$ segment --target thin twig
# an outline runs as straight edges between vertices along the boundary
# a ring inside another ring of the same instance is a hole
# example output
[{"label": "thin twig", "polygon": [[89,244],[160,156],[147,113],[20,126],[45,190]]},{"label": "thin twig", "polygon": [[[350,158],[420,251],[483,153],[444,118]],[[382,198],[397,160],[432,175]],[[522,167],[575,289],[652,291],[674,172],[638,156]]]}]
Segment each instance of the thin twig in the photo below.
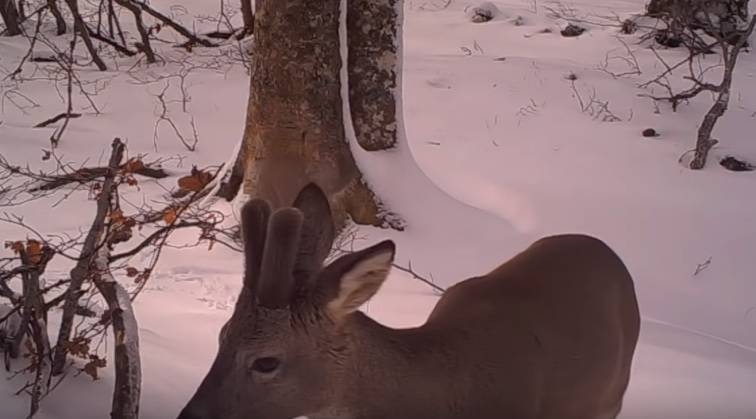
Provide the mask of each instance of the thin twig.
[{"label": "thin twig", "polygon": [[394,263],[391,265],[395,268],[401,271],[412,275],[413,279],[416,279],[424,283],[429,286],[434,290],[440,293],[443,293],[447,290],[437,285],[432,281],[420,275],[413,270],[411,262],[409,262],[408,266],[404,267],[398,264]]}]

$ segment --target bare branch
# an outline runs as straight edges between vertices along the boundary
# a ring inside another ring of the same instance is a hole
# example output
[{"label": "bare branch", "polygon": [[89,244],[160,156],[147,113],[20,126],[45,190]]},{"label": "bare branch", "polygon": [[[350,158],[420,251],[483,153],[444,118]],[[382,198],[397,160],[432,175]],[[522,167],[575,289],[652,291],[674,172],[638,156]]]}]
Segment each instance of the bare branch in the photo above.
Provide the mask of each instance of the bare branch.
[{"label": "bare branch", "polygon": [[444,288],[437,285],[432,281],[422,276],[415,272],[412,268],[411,261],[408,266],[409,267],[404,267],[395,263],[392,264],[393,267],[401,271],[412,275],[413,279],[416,279],[426,284],[436,291],[443,294],[446,290]]},{"label": "bare branch", "polygon": [[52,373],[57,376],[62,373],[65,365],[67,352],[66,343],[70,338],[75,313],[80,295],[80,290],[90,270],[98,249],[102,244],[106,218],[109,213],[115,173],[118,169],[123,158],[125,147],[121,140],[117,138],[113,141],[111,158],[108,167],[112,170],[111,175],[105,178],[97,203],[97,210],[96,215],[85,241],[81,253],[81,257],[71,272],[71,282],[68,289],[63,311],[58,339],[53,356]]},{"label": "bare branch", "polygon": [[118,4],[131,10],[135,7],[148,14],[174,30],[189,40],[186,46],[199,45],[206,47],[215,47],[217,45],[207,40],[201,38],[192,33],[187,29],[180,25],[176,22],[163,14],[152,8],[144,2],[137,0],[115,0]]}]

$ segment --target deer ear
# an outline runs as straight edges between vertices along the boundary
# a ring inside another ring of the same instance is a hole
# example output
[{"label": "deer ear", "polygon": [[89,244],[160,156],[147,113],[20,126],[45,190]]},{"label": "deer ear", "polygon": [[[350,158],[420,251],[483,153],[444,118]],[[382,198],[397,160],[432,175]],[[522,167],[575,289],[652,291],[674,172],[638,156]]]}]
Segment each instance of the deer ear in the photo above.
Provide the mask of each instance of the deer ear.
[{"label": "deer ear", "polygon": [[339,258],[323,270],[318,278],[318,285],[320,302],[332,318],[338,322],[355,311],[375,295],[389,274],[395,254],[395,244],[391,241],[385,241],[368,248]]}]

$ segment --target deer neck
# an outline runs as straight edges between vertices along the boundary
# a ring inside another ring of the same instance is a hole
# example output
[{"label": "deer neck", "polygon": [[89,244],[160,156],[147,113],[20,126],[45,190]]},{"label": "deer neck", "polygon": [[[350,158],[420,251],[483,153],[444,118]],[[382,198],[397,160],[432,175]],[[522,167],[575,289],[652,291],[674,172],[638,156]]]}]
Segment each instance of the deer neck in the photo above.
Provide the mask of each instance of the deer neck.
[{"label": "deer neck", "polygon": [[448,369],[453,368],[448,356],[451,352],[443,336],[435,334],[423,327],[407,329],[393,329],[379,324],[362,313],[358,312],[352,315],[345,326],[348,340],[348,353],[342,391],[342,398],[349,411],[354,413],[349,416],[356,419],[421,417],[416,414],[430,414],[435,405],[439,412],[429,417],[441,418],[445,416],[442,411],[447,400],[442,399],[444,394],[448,396],[455,374]]}]

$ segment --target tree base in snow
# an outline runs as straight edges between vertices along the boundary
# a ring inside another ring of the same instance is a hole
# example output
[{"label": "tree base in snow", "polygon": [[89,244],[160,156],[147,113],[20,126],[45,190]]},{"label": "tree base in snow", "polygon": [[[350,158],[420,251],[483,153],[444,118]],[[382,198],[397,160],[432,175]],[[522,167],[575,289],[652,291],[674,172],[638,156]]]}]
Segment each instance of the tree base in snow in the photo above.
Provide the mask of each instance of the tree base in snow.
[{"label": "tree base in snow", "polygon": [[[247,123],[244,140],[244,190],[249,196],[265,199],[275,208],[291,206],[302,187],[314,182],[327,194],[334,209],[335,225],[344,226],[349,218],[359,224],[396,227],[398,223],[389,221],[377,198],[364,181],[346,138],[347,129],[354,127],[357,142],[367,150],[383,150],[395,145],[398,132],[396,94],[398,87],[398,37],[401,0],[385,0],[374,2],[352,1],[346,11],[348,22],[343,22],[342,0],[323,0],[316,2],[297,0],[258,3],[254,29],[253,64]],[[347,69],[348,90],[342,87],[342,32],[355,43],[349,47],[350,60]],[[350,100],[351,115],[345,115],[342,100]],[[376,18],[384,29],[373,29]]]}]

